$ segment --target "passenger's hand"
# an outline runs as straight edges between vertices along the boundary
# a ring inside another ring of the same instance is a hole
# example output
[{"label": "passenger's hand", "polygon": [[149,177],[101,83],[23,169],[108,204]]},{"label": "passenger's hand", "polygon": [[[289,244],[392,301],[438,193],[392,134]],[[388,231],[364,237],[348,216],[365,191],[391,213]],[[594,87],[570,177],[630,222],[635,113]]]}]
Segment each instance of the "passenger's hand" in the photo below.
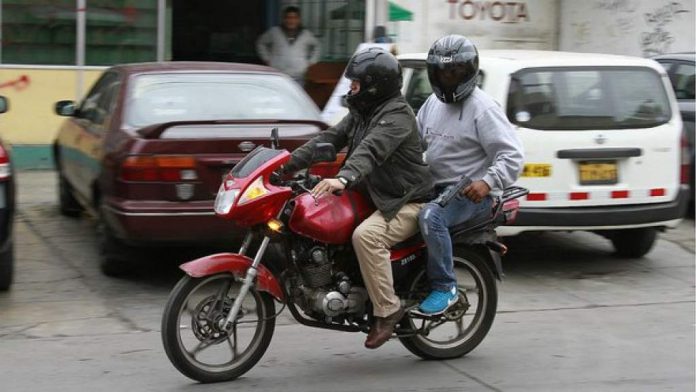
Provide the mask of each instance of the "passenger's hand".
[{"label": "passenger's hand", "polygon": [[473,182],[465,188],[460,192],[462,196],[469,198],[473,202],[477,203],[481,201],[489,194],[491,189],[485,181],[481,180],[478,180]]},{"label": "passenger's hand", "polygon": [[323,196],[328,193],[332,193],[337,191],[341,191],[345,189],[345,187],[342,182],[334,178],[329,179],[324,179],[320,182],[312,189],[311,193],[315,198],[319,198]]}]

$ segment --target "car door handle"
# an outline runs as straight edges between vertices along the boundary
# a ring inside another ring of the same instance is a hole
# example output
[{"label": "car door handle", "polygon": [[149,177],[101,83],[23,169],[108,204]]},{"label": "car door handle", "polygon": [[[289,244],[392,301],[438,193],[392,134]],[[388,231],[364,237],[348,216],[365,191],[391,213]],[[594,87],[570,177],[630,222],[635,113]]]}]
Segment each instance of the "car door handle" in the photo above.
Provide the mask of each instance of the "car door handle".
[{"label": "car door handle", "polygon": [[598,148],[596,149],[570,149],[557,151],[557,158],[562,159],[601,159],[622,158],[637,157],[642,155],[642,149],[638,148]]}]

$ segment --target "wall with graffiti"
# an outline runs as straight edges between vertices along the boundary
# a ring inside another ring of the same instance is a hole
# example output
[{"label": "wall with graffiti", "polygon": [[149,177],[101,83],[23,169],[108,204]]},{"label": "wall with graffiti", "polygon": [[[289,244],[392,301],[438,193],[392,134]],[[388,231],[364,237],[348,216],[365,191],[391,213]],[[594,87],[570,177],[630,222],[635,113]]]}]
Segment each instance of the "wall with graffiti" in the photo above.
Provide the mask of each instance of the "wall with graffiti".
[{"label": "wall with graffiti", "polygon": [[387,24],[388,33],[394,35],[400,53],[419,52],[427,51],[435,40],[447,34],[462,34],[472,39],[479,49],[537,49],[554,50],[557,45],[557,28],[558,0],[489,1],[485,0],[392,0],[392,2],[413,12],[413,20]]},{"label": "wall with graffiti", "polygon": [[560,50],[567,50],[585,52],[597,52],[651,57],[658,54],[685,51],[693,52],[695,47],[695,33],[694,12],[696,0],[594,0],[582,1],[562,0],[560,36]]},{"label": "wall with graffiti", "polygon": [[[72,100],[76,99],[78,72],[75,67],[56,68],[42,67],[17,67],[13,68],[4,67],[0,69],[0,95],[7,97],[10,103],[10,109],[7,113],[0,115],[0,135],[5,143],[16,144],[31,144],[46,145],[51,144],[60,123],[65,119],[56,115],[53,110],[55,102],[66,99]],[[83,71],[84,84],[86,90],[103,71],[95,69]]]}]

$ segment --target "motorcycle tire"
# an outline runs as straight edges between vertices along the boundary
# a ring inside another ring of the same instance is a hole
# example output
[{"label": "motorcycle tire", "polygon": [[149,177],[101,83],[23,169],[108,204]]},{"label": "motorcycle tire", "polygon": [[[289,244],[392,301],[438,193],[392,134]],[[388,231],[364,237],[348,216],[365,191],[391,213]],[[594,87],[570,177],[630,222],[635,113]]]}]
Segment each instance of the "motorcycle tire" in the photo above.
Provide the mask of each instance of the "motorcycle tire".
[{"label": "motorcycle tire", "polygon": [[[449,344],[440,344],[423,335],[416,335],[399,338],[402,344],[412,353],[424,359],[435,360],[458,358],[470,352],[480,344],[487,334],[491,327],[495,317],[498,297],[495,277],[484,256],[474,249],[459,247],[454,249],[454,255],[455,273],[459,268],[469,273],[475,282],[480,294],[472,320],[471,327],[467,328],[463,337]],[[429,292],[429,284],[426,272],[423,271],[415,276],[410,286],[411,292]],[[402,321],[402,327],[410,325],[410,328],[417,329],[416,325],[409,314]],[[462,290],[460,286],[460,302]],[[458,285],[462,284],[458,280]]]},{"label": "motorcycle tire", "polygon": [[259,320],[248,348],[241,354],[239,360],[234,359],[229,366],[207,366],[196,360],[195,355],[190,353],[185,347],[180,335],[180,316],[185,310],[189,296],[209,281],[216,279],[236,279],[231,274],[223,273],[200,278],[185,276],[179,281],[170,294],[163,316],[161,334],[165,351],[172,364],[185,376],[202,383],[209,383],[229,381],[239,377],[251,369],[261,358],[270,344],[275,325],[275,308],[273,299],[269,294],[257,291],[252,287],[247,295],[253,297],[257,309]]}]

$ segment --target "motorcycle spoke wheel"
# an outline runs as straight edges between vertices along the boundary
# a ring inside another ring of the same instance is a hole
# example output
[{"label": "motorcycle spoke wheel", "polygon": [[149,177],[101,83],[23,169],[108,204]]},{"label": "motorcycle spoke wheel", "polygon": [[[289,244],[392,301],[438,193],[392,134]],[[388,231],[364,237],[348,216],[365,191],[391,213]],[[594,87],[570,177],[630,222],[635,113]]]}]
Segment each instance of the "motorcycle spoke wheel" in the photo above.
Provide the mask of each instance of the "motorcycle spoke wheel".
[{"label": "motorcycle spoke wheel", "polygon": [[229,380],[237,377],[250,369],[262,356],[270,342],[275,322],[273,300],[266,293],[260,293],[253,289],[244,297],[239,314],[228,331],[222,326],[238,295],[242,283],[229,274],[220,274],[202,278],[185,277],[174,289],[164,314],[162,334],[166,352],[173,364],[185,375],[202,382],[213,382]]},{"label": "motorcycle spoke wheel", "polygon": [[[454,257],[455,267],[459,296],[458,302],[450,307],[444,314],[432,317],[423,317],[430,322],[425,324],[425,329],[421,328],[421,333],[401,339],[402,343],[413,353],[427,359],[437,359],[454,358],[465,354],[473,349],[482,341],[492,324],[497,306],[497,293],[495,285],[495,279],[483,258],[474,252],[465,252]],[[413,280],[410,292],[414,293],[429,293],[429,282],[424,270],[420,275]],[[421,317],[411,314],[407,319],[407,326],[416,330]],[[426,295],[419,294],[415,301],[420,302]]]}]

